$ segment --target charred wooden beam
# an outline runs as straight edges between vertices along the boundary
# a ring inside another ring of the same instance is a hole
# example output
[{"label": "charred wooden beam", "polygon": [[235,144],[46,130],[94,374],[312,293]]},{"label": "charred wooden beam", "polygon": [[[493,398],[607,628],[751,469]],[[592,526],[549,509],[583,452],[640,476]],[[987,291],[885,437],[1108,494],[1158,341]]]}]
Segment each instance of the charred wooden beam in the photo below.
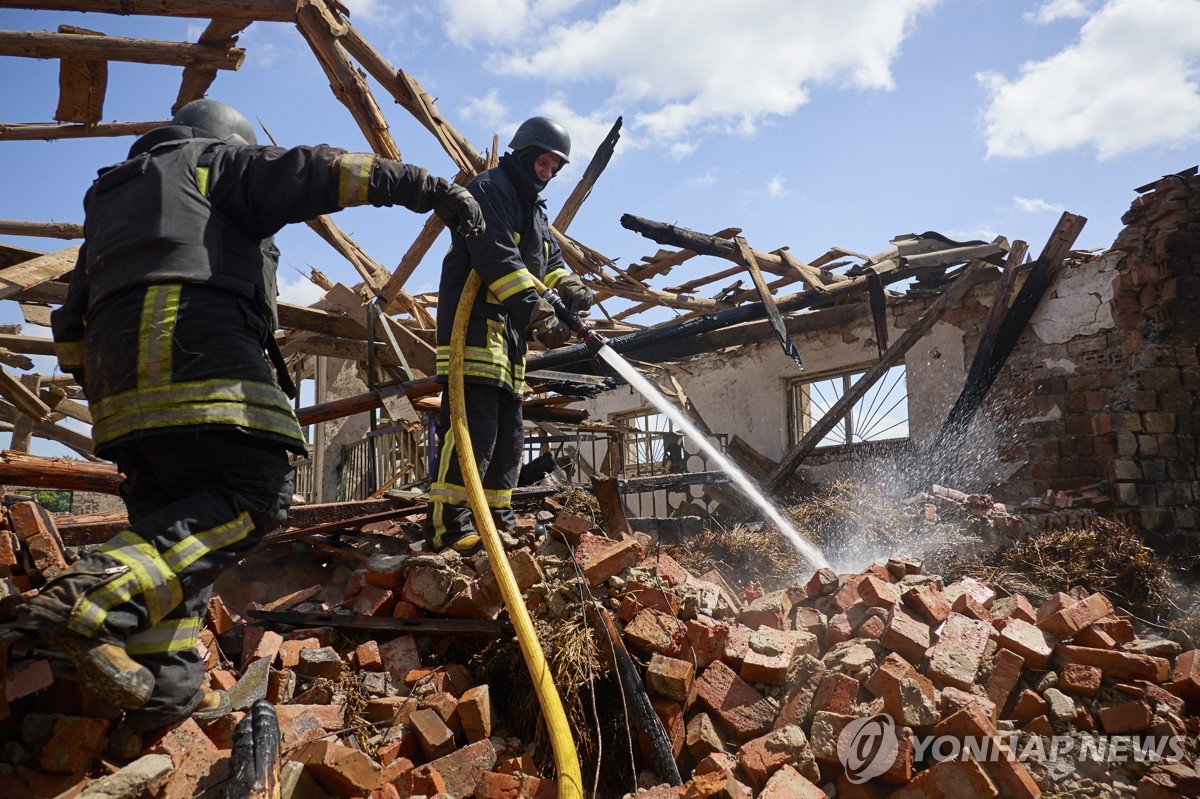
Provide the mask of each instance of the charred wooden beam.
[{"label": "charred wooden beam", "polygon": [[[688,249],[683,249],[660,258],[656,258],[647,262],[631,266],[626,272],[630,277],[640,281],[661,274],[665,274],[675,267],[699,255],[696,251]],[[739,228],[730,227],[713,234],[713,238],[730,239],[743,231]]]},{"label": "charred wooden beam", "polygon": [[8,220],[0,220],[0,235],[6,235],[71,239],[83,238],[83,228],[81,224],[60,222],[39,222]]},{"label": "charred wooden beam", "polygon": [[11,8],[106,13],[124,15],[139,15],[274,21],[292,21],[295,17],[295,0],[0,0],[0,8]]},{"label": "charred wooden beam", "polygon": [[739,236],[734,238],[735,256],[750,273],[766,315],[784,351],[798,366],[803,367],[799,353],[788,335],[782,316],[762,275],[756,256],[743,238]]},{"label": "charred wooden beam", "polygon": [[[737,248],[733,241],[703,234],[673,225],[653,221],[625,213],[620,220],[622,227],[638,233],[660,244],[691,250],[700,254],[712,255],[739,263]],[[777,275],[790,276],[790,268],[778,254],[756,251],[752,251],[760,268]]]},{"label": "charred wooden beam", "polygon": [[785,453],[778,466],[770,476],[765,487],[769,491],[777,491],[793,473],[800,463],[845,416],[870,388],[894,365],[901,360],[907,351],[930,330],[948,308],[959,303],[974,286],[988,267],[978,264],[968,268],[937,301],[930,306],[918,321],[906,330],[875,364],[870,367],[828,410],[802,438],[799,442]]},{"label": "charred wooden beam", "polygon": [[1030,268],[1028,276],[1010,307],[1001,319],[991,340],[982,339],[962,390],[929,451],[938,454],[936,462],[948,466],[953,463],[974,415],[1017,343],[1045,294],[1064,267],[1065,260],[1086,222],[1086,218],[1064,212],[1039,256]]},{"label": "charred wooden beam", "polygon": [[266,535],[263,539],[263,544],[279,544],[329,532],[358,529],[365,525],[381,521],[387,521],[425,513],[428,508],[424,503],[416,506],[394,509],[296,529],[280,530]]},{"label": "charred wooden beam", "polygon": [[273,703],[261,698],[254,703],[235,727],[233,735],[233,746],[230,755],[229,773],[222,799],[277,799],[280,795],[280,732],[278,719]]},{"label": "charred wooden beam", "polygon": [[626,516],[620,497],[620,492],[617,478],[605,478],[593,477],[592,482],[592,489],[599,503],[601,515],[605,523],[604,529],[611,534],[624,535],[632,535],[633,531]]},{"label": "charred wooden beam", "polygon": [[433,376],[412,381],[380,386],[376,390],[354,396],[302,408],[297,413],[300,424],[304,426],[382,408],[386,399],[403,394],[412,400],[438,393],[442,390],[442,386]]},{"label": "charred wooden beam", "polygon": [[46,123],[0,123],[0,141],[27,140],[53,140],[70,138],[113,137],[132,135],[141,135],[160,127],[167,125],[169,121],[150,121],[148,122],[118,122],[93,125]]},{"label": "charred wooden beam", "polygon": [[511,625],[506,621],[483,619],[408,619],[317,613],[275,612],[260,610],[249,610],[246,615],[251,619],[275,625],[286,625],[306,628],[311,627],[328,627],[367,632],[393,632],[397,634],[405,634],[431,636],[496,638],[511,634]]},{"label": "charred wooden beam", "polygon": [[579,181],[563,205],[552,224],[556,229],[565,232],[573,220],[579,209],[590,193],[595,183],[611,159],[620,136],[620,130],[622,126],[622,116],[618,118],[594,154]]},{"label": "charred wooden beam", "polygon": [[105,61],[117,61],[177,66],[201,65],[220,70],[237,70],[244,60],[245,51],[235,47],[212,47],[184,42],[168,42],[118,37],[77,34],[63,34],[40,31],[0,31],[0,55],[36,58],[66,58]]}]

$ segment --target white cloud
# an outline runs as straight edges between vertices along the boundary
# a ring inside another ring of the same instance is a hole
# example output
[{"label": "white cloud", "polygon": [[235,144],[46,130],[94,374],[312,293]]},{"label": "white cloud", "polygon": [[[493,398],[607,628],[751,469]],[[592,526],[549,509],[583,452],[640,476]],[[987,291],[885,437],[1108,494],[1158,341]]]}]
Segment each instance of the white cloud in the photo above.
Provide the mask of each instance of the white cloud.
[{"label": "white cloud", "polygon": [[298,274],[290,281],[281,272],[278,286],[279,294],[279,301],[300,306],[308,306],[320,299],[326,292],[302,274]]},{"label": "white cloud", "polygon": [[[721,0],[620,0],[592,17],[554,24],[555,14],[575,4],[563,0],[534,17],[535,1],[513,0],[491,3],[443,0],[448,34],[459,42],[486,39],[495,47],[489,66],[502,74],[568,83],[609,82],[612,87],[607,106],[624,109],[629,126],[664,145],[671,156],[680,157],[694,151],[697,141],[715,131],[750,134],[773,117],[790,115],[808,101],[811,89],[822,86],[866,90],[890,90],[893,86],[891,66],[919,14],[933,8],[941,0],[864,0],[836,5],[818,0],[745,0],[736,4]],[[770,31],[788,31],[786,43],[770,40]],[[499,27],[522,32],[511,44]],[[531,19],[538,25],[540,37],[527,36]]]},{"label": "white cloud", "polygon": [[499,89],[492,88],[485,96],[469,98],[466,103],[459,108],[459,112],[464,119],[476,122],[492,130],[497,131],[508,124],[507,120],[508,110],[504,103],[499,100]]},{"label": "white cloud", "polygon": [[782,175],[774,175],[768,182],[766,188],[767,196],[774,198],[779,198],[787,196],[791,193],[785,186],[785,180]]},{"label": "white cloud", "polygon": [[1045,25],[1061,19],[1077,18],[1086,17],[1090,12],[1090,6],[1094,4],[1092,0],[1045,0],[1039,8],[1031,12],[1027,12],[1023,15],[1026,20]]},{"label": "white cloud", "polygon": [[1040,198],[1027,198],[1016,196],[1013,199],[1014,207],[1021,212],[1029,213],[1050,212],[1061,213],[1066,210],[1064,206],[1050,203]]},{"label": "white cloud", "polygon": [[475,43],[496,44],[529,40],[531,30],[541,31],[579,4],[580,0],[442,0],[442,17],[445,30],[450,39],[459,45],[470,45]]},{"label": "white cloud", "polygon": [[385,4],[379,2],[379,0],[340,0],[342,4],[346,7],[352,20],[360,22],[377,18],[383,13]]},{"label": "white cloud", "polygon": [[1029,157],[1068,149],[1093,148],[1101,160],[1156,146],[1180,147],[1200,138],[1200,3],[1196,0],[1110,0],[1083,25],[1077,41],[1051,58],[1022,65],[1019,77],[1011,79],[993,71],[976,75],[991,97],[984,114],[988,156]]},{"label": "white cloud", "polygon": [[712,168],[702,175],[689,178],[685,182],[689,187],[700,188],[707,188],[712,186],[716,183],[718,169]]}]

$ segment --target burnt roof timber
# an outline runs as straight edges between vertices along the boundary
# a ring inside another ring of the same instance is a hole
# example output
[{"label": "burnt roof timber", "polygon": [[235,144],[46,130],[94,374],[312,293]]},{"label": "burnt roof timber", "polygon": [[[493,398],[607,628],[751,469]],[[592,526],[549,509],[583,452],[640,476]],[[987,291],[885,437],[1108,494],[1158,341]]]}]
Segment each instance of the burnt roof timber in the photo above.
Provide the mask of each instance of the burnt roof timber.
[{"label": "burnt roof timber", "polygon": [[[216,78],[217,70],[207,65],[190,65],[184,69],[180,87],[176,100],[171,109],[173,114],[189,102],[203,98]],[[198,44],[209,47],[233,47],[238,35],[252,22],[248,20],[213,19],[199,37]]]}]

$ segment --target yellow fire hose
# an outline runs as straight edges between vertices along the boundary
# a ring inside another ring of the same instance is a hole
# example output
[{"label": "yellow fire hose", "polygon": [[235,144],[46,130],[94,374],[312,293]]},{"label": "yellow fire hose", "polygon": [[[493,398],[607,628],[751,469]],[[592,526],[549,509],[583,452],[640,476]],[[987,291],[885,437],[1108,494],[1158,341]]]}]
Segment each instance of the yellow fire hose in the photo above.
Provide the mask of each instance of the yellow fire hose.
[{"label": "yellow fire hose", "polygon": [[465,343],[471,308],[482,282],[477,272],[471,271],[457,306],[452,330],[448,389],[453,433],[457,446],[457,455],[472,512],[510,617],[551,738],[557,773],[559,799],[582,799],[582,781],[576,748],[562,704],[531,620],[492,518],[475,460],[466,419],[463,372]]}]

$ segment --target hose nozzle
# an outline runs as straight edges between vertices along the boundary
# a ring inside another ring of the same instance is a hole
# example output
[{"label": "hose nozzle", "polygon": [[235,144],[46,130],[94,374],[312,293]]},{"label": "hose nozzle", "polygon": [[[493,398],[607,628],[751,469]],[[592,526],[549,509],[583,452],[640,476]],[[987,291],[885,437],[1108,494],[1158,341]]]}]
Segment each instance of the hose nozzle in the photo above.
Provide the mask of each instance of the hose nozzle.
[{"label": "hose nozzle", "polygon": [[601,348],[609,344],[608,339],[595,331],[582,319],[580,315],[570,310],[555,291],[537,281],[537,286],[543,299],[550,303],[560,320],[571,328],[581,343],[585,345],[593,355],[598,353]]}]

